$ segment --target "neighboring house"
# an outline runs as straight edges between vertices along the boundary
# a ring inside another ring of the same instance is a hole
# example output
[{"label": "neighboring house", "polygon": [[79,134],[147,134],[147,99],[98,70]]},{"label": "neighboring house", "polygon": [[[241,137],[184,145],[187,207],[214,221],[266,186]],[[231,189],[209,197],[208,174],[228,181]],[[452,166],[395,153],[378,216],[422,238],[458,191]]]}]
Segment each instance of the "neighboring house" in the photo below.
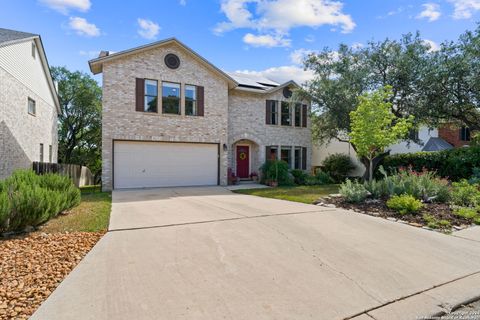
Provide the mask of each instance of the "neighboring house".
[{"label": "neighboring house", "polygon": [[308,102],[296,103],[291,102],[291,89],[298,85],[291,81],[281,85],[268,79],[223,72],[176,39],[172,38],[113,54],[103,51],[99,57],[88,62],[94,74],[103,73],[102,164],[102,181],[104,190],[128,188],[227,184],[227,175],[230,170],[242,179],[248,179],[252,172],[258,172],[266,159],[278,158],[287,161],[291,168],[309,170],[311,165],[311,138]]},{"label": "neighboring house", "polygon": [[[442,129],[432,129],[425,126],[421,126],[418,131],[411,131],[411,138],[416,140],[418,143],[411,141],[403,141],[393,145],[388,148],[391,154],[407,153],[423,151],[437,151],[454,148],[454,147],[441,136]],[[356,153],[349,143],[336,140],[333,140],[328,143],[321,145],[314,145],[313,149],[312,166],[317,167],[321,166],[324,159],[330,155],[336,153],[343,153],[349,155],[356,168],[351,174],[353,176],[359,176],[363,175],[365,168],[361,162],[359,161]]]},{"label": "neighboring house", "polygon": [[460,147],[469,146],[471,141],[472,135],[469,128],[464,126],[460,126],[450,123],[439,127],[438,132],[439,137],[446,141],[454,147]]},{"label": "neighboring house", "polygon": [[60,106],[55,87],[50,74],[49,67],[40,36],[33,34],[0,28],[0,179],[7,178],[16,168],[30,168],[33,161],[57,163],[57,123]]}]

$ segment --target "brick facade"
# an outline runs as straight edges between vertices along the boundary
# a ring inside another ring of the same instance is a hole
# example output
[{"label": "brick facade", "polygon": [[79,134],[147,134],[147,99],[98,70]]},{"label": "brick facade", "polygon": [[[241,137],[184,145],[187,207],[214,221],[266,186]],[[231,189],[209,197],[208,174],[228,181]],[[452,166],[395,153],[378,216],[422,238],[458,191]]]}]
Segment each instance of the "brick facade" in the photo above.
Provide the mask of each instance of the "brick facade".
[{"label": "brick facade", "polygon": [[461,139],[461,127],[454,124],[446,124],[439,127],[438,132],[439,137],[443,139],[455,147],[459,147],[468,146],[470,143],[470,141],[466,141]]},{"label": "brick facade", "polygon": [[[57,114],[56,107],[45,101],[37,94],[17,79],[0,67],[0,180],[8,177],[15,169],[30,168],[33,161],[40,161],[40,144],[44,144],[44,162],[48,162],[49,158],[49,146],[52,146],[52,162],[57,162],[57,146],[58,142],[57,131]],[[36,115],[29,115],[27,102],[29,97],[35,101],[36,105]]]},{"label": "brick facade", "polygon": [[[102,164],[102,188],[110,191],[113,187],[113,140],[122,140],[219,143],[220,147],[220,185],[227,185],[227,168],[234,168],[234,145],[238,143],[252,143],[251,154],[253,163],[251,171],[257,170],[265,158],[265,145],[302,146],[308,148],[308,166],[310,166],[311,138],[309,126],[305,128],[270,126],[265,124],[265,99],[282,99],[281,90],[270,95],[243,92],[229,88],[229,80],[205,65],[196,55],[173,41],[161,46],[109,60],[103,61]],[[159,113],[135,112],[135,78],[141,78],[158,80],[159,96],[161,98],[161,81],[180,83],[183,92],[185,84],[204,86],[204,116],[185,116],[185,101],[182,93],[181,115],[163,115],[159,107]],[[180,68],[172,70],[165,66],[164,57],[169,53],[175,53],[181,60]]]}]

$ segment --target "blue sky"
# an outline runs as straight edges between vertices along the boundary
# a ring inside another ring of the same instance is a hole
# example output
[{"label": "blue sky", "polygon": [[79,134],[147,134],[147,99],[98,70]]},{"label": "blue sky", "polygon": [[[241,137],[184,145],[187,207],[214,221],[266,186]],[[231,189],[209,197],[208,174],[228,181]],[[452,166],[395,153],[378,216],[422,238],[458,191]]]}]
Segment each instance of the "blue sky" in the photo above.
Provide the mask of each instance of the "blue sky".
[{"label": "blue sky", "polygon": [[280,81],[290,78],[301,81],[309,77],[298,63],[304,53],[328,47],[336,48],[340,42],[355,46],[364,44],[369,40],[382,40],[387,37],[397,39],[403,33],[420,31],[423,38],[433,42],[433,47],[445,40],[454,40],[467,29],[473,30],[480,19],[480,0],[426,0],[422,1],[406,0],[247,0],[168,0],[146,1],[66,0],[20,0],[14,1],[0,0],[0,27],[41,34],[50,64],[55,65],[64,65],[73,70],[89,71],[87,61],[96,56],[100,50],[119,51],[169,37],[176,37],[223,70],[258,73]]}]

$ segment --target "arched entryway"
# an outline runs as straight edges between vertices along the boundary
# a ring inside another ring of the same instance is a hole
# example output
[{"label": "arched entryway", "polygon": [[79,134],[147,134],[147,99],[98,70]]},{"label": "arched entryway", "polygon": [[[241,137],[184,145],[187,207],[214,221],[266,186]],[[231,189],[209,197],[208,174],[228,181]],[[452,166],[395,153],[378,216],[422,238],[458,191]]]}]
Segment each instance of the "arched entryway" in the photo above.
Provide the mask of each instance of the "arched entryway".
[{"label": "arched entryway", "polygon": [[259,156],[259,145],[253,141],[248,139],[241,139],[232,144],[232,158],[233,168],[232,168],[236,175],[241,180],[250,180],[253,172],[258,175],[258,171],[261,166]]}]

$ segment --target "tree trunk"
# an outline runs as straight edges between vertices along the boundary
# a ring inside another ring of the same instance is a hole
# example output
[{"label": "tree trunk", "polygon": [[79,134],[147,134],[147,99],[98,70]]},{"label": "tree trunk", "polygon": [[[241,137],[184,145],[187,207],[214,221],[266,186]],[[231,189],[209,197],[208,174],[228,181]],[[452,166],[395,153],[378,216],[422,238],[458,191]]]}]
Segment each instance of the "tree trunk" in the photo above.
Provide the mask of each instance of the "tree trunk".
[{"label": "tree trunk", "polygon": [[365,181],[370,179],[370,168],[371,169],[372,175],[373,178],[373,174],[386,156],[390,155],[390,151],[387,151],[375,157],[371,161],[367,158],[363,156],[360,160],[364,165],[366,168],[365,172],[362,178]]},{"label": "tree trunk", "polygon": [[373,177],[373,160],[371,157],[369,160],[369,180],[367,181],[372,181]]}]

